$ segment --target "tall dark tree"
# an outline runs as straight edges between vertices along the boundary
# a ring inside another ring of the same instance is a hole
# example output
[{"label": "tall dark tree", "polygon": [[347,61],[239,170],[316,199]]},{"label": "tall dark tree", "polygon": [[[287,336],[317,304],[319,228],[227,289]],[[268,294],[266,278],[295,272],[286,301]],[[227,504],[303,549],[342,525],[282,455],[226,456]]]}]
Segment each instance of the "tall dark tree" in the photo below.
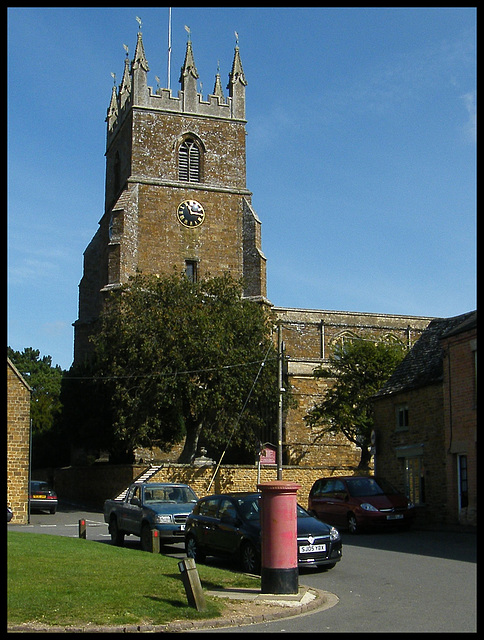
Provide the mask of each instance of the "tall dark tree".
[{"label": "tall dark tree", "polygon": [[322,427],[321,434],[332,433],[341,433],[351,442],[361,449],[359,468],[367,469],[371,458],[371,434],[373,423],[372,397],[389,378],[406,354],[406,348],[401,343],[377,341],[369,335],[337,345],[326,366],[317,367],[314,376],[330,380],[334,383],[325,393],[323,400],[308,412],[304,419],[309,425]]},{"label": "tall dark tree", "polygon": [[59,365],[52,366],[52,358],[48,355],[40,357],[40,351],[29,346],[20,353],[7,346],[7,355],[32,389],[30,414],[32,423],[32,463],[34,467],[51,466],[56,465],[65,461],[63,444],[59,438],[58,428],[62,406],[60,398],[63,370]]},{"label": "tall dark tree", "polygon": [[[268,310],[263,305],[242,298],[242,284],[228,276],[207,279],[195,283],[177,275],[162,277],[138,274],[110,296],[94,339],[95,352],[85,384],[92,389],[106,421],[103,439],[111,439],[110,449],[129,454],[135,447],[157,445],[164,449],[183,439],[185,443],[179,462],[189,462],[202,444],[212,457],[219,455],[231,439],[226,461],[253,461],[258,439],[264,431],[275,427],[277,420],[277,355],[272,336],[272,321]],[[71,384],[75,385],[76,371],[71,371]]]}]

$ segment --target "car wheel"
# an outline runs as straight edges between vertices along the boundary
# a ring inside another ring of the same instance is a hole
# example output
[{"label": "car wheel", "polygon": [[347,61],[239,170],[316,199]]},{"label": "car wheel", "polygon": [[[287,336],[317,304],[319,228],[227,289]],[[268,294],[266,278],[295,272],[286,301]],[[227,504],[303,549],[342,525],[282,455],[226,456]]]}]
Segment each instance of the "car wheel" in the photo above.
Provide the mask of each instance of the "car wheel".
[{"label": "car wheel", "polygon": [[242,567],[245,572],[248,573],[256,574],[260,572],[260,558],[258,553],[256,549],[253,544],[249,542],[245,542],[242,546],[240,555]]},{"label": "car wheel", "polygon": [[186,553],[188,558],[192,558],[196,562],[204,562],[206,555],[201,551],[196,539],[192,536],[187,538],[185,546],[186,548]]},{"label": "car wheel", "polygon": [[142,550],[148,552],[152,552],[152,534],[150,526],[146,523],[142,525],[141,534],[141,544]]},{"label": "car wheel", "polygon": [[112,544],[119,546],[124,546],[124,536],[125,536],[124,532],[119,529],[116,518],[112,518],[109,526],[109,530],[111,537]]},{"label": "car wheel", "polygon": [[55,514],[56,512],[56,508],[51,508],[50,510],[50,514]]},{"label": "car wheel", "polygon": [[356,534],[359,530],[359,529],[355,515],[353,513],[349,513],[348,516],[348,528],[350,533],[352,534]]}]

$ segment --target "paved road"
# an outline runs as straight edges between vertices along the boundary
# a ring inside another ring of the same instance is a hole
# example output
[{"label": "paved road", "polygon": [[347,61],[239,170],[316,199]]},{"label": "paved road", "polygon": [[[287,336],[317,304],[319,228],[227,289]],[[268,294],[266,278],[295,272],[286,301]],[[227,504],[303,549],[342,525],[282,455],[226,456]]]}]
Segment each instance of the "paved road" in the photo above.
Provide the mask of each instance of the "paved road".
[{"label": "paved road", "polygon": [[343,558],[334,569],[325,573],[301,572],[299,579],[300,584],[317,587],[337,595],[340,602],[331,609],[305,616],[262,624],[231,629],[230,633],[247,632],[337,632],[476,632],[476,535],[469,533],[415,531],[377,534],[363,534],[353,537],[343,534]]},{"label": "paved road", "polygon": [[56,514],[52,514],[40,511],[31,513],[30,519],[30,523],[26,525],[8,524],[10,530],[27,532],[42,533],[72,537],[78,537],[79,533],[79,519],[85,519],[87,528],[87,535],[88,539],[97,540],[110,540],[107,524],[104,523],[103,513],[92,510],[81,510],[76,506],[60,503]]},{"label": "paved road", "polygon": [[[250,632],[476,632],[476,533],[411,530],[407,532],[374,533],[355,536],[343,534],[343,558],[334,569],[326,572],[301,571],[299,583],[328,591],[337,595],[340,603],[326,611],[270,623],[232,628],[231,633]],[[78,537],[78,519],[86,518],[88,539],[108,543],[110,539],[102,513],[61,505],[56,515],[44,513],[32,514],[30,525],[8,525],[9,529],[27,532],[37,532]],[[169,555],[184,557],[183,545],[179,544],[165,548]],[[128,537],[125,546],[140,549],[138,538]],[[233,566],[219,559],[208,559],[212,564],[229,568]]]}]

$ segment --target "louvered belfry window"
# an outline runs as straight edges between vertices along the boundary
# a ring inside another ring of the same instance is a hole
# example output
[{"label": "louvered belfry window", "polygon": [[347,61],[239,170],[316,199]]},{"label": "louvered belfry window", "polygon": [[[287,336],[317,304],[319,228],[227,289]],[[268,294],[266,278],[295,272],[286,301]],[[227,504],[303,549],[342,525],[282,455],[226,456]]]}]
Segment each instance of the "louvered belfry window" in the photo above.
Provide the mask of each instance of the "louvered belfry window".
[{"label": "louvered belfry window", "polygon": [[179,180],[190,182],[201,182],[200,169],[200,150],[194,139],[188,138],[180,145],[179,150],[178,164],[179,168]]}]

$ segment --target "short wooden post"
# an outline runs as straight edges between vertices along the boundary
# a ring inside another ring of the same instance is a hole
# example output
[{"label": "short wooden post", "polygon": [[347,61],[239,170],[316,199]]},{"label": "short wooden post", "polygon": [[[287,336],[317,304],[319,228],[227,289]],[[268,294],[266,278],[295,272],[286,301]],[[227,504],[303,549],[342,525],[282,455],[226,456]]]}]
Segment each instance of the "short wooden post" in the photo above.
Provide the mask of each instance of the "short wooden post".
[{"label": "short wooden post", "polygon": [[151,533],[152,533],[152,553],[159,553],[160,551],[160,538],[159,533],[157,529],[153,529]]},{"label": "short wooden post", "polygon": [[187,558],[179,562],[178,565],[186,593],[189,606],[195,608],[199,611],[205,610],[206,604],[194,558]]}]

